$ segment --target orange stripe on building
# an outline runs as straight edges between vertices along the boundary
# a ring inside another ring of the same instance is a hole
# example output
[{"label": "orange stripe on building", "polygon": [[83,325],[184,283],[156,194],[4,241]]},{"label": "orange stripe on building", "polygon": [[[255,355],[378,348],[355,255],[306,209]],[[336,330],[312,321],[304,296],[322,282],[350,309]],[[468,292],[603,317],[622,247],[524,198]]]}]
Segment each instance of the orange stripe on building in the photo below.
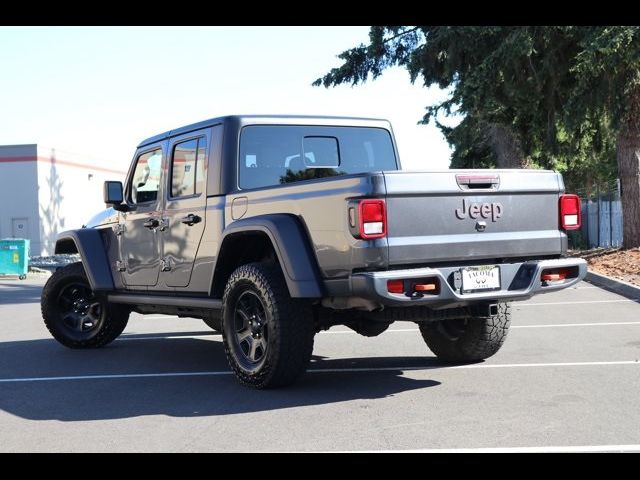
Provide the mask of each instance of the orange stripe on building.
[{"label": "orange stripe on building", "polygon": [[9,156],[5,157],[0,157],[0,163],[5,163],[24,162],[35,161],[36,159],[32,156]]},{"label": "orange stripe on building", "polygon": [[125,175],[126,171],[117,170],[94,165],[68,161],[66,160],[55,159],[48,157],[40,156],[36,157],[32,156],[7,156],[5,157],[0,157],[0,163],[8,163],[31,162],[37,161],[42,163],[57,164],[79,168],[83,168],[91,170],[121,175]]}]

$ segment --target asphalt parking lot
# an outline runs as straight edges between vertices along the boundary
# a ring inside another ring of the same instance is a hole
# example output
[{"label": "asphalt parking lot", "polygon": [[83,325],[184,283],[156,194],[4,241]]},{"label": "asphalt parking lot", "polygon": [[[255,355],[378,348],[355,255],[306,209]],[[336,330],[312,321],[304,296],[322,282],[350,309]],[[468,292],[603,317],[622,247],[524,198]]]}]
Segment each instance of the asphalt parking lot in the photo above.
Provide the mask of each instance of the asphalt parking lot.
[{"label": "asphalt parking lot", "polygon": [[209,330],[200,320],[133,314],[125,333],[110,346],[97,350],[74,351],[61,346],[48,335],[40,316],[39,297],[44,280],[0,280],[0,451],[315,451],[471,449],[515,449],[597,451],[640,451],[640,304],[583,282],[574,288],[515,304],[512,329],[503,350],[484,363],[454,368],[441,365],[426,348],[413,323],[396,323],[380,337],[364,338],[341,327],[317,335],[311,370],[297,385],[283,390],[255,391],[240,386],[228,370],[220,336]]}]

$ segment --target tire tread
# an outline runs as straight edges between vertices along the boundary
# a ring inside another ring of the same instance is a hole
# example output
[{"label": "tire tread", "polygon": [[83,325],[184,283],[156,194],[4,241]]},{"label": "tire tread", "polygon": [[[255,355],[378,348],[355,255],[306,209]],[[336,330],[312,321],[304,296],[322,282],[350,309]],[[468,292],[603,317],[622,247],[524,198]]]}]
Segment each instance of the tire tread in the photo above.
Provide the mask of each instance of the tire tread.
[{"label": "tire tread", "polygon": [[429,348],[439,359],[453,363],[469,363],[483,360],[496,354],[502,346],[507,336],[511,320],[511,308],[509,303],[499,303],[497,315],[486,317],[476,317],[469,319],[464,333],[455,341],[444,335],[438,322],[423,323],[419,326],[422,337]]},{"label": "tire tread", "polygon": [[226,285],[223,297],[223,308],[222,317],[225,322],[229,296],[239,283],[248,283],[253,285],[267,302],[266,308],[272,308],[272,321],[275,325],[274,333],[278,336],[278,349],[272,362],[256,374],[247,374],[235,361],[226,334],[223,335],[225,352],[230,366],[242,384],[258,389],[278,387],[291,384],[305,372],[312,354],[314,335],[313,317],[310,304],[302,299],[291,298],[281,270],[278,265],[259,263],[250,263],[239,267],[232,273]]}]

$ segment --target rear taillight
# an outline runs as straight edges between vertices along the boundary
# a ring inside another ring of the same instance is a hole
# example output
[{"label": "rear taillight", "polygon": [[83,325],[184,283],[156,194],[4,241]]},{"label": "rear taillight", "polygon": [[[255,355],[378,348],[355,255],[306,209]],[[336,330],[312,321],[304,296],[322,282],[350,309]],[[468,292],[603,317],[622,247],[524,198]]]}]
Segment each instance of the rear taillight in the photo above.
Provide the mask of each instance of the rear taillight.
[{"label": "rear taillight", "polygon": [[387,281],[387,292],[395,294],[404,294],[409,297],[414,298],[420,298],[426,295],[439,295],[440,291],[439,280],[433,276],[429,278],[415,279],[396,279]]},{"label": "rear taillight", "polygon": [[565,230],[575,230],[581,228],[581,206],[579,196],[571,194],[560,195],[559,207],[560,221],[560,227]]},{"label": "rear taillight", "polygon": [[402,280],[388,280],[387,283],[387,288],[388,292],[393,293],[400,294],[404,293],[404,281]]},{"label": "rear taillight", "polygon": [[359,234],[362,239],[372,239],[381,238],[386,236],[386,210],[385,201],[380,199],[368,199],[359,201]]}]

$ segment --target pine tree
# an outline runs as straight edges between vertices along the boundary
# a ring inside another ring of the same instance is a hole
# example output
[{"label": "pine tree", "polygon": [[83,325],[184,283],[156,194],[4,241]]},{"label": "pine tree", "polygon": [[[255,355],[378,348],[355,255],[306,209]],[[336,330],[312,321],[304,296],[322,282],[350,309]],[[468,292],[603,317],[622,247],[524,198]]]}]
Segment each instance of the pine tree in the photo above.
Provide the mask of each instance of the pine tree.
[{"label": "pine tree", "polygon": [[561,170],[571,185],[594,178],[607,179],[615,174],[614,144],[622,195],[625,248],[640,246],[640,27],[579,27],[567,26],[511,27],[375,26],[370,29],[369,44],[357,46],[338,55],[344,63],[315,81],[314,85],[333,86],[344,83],[358,84],[381,75],[386,68],[396,65],[406,68],[412,82],[420,79],[426,87],[436,85],[450,90],[450,96],[442,102],[428,106],[421,122],[427,123],[439,114],[462,113],[466,118],[455,128],[440,126],[447,139],[455,148],[454,166],[497,167],[507,168],[537,166]]}]

